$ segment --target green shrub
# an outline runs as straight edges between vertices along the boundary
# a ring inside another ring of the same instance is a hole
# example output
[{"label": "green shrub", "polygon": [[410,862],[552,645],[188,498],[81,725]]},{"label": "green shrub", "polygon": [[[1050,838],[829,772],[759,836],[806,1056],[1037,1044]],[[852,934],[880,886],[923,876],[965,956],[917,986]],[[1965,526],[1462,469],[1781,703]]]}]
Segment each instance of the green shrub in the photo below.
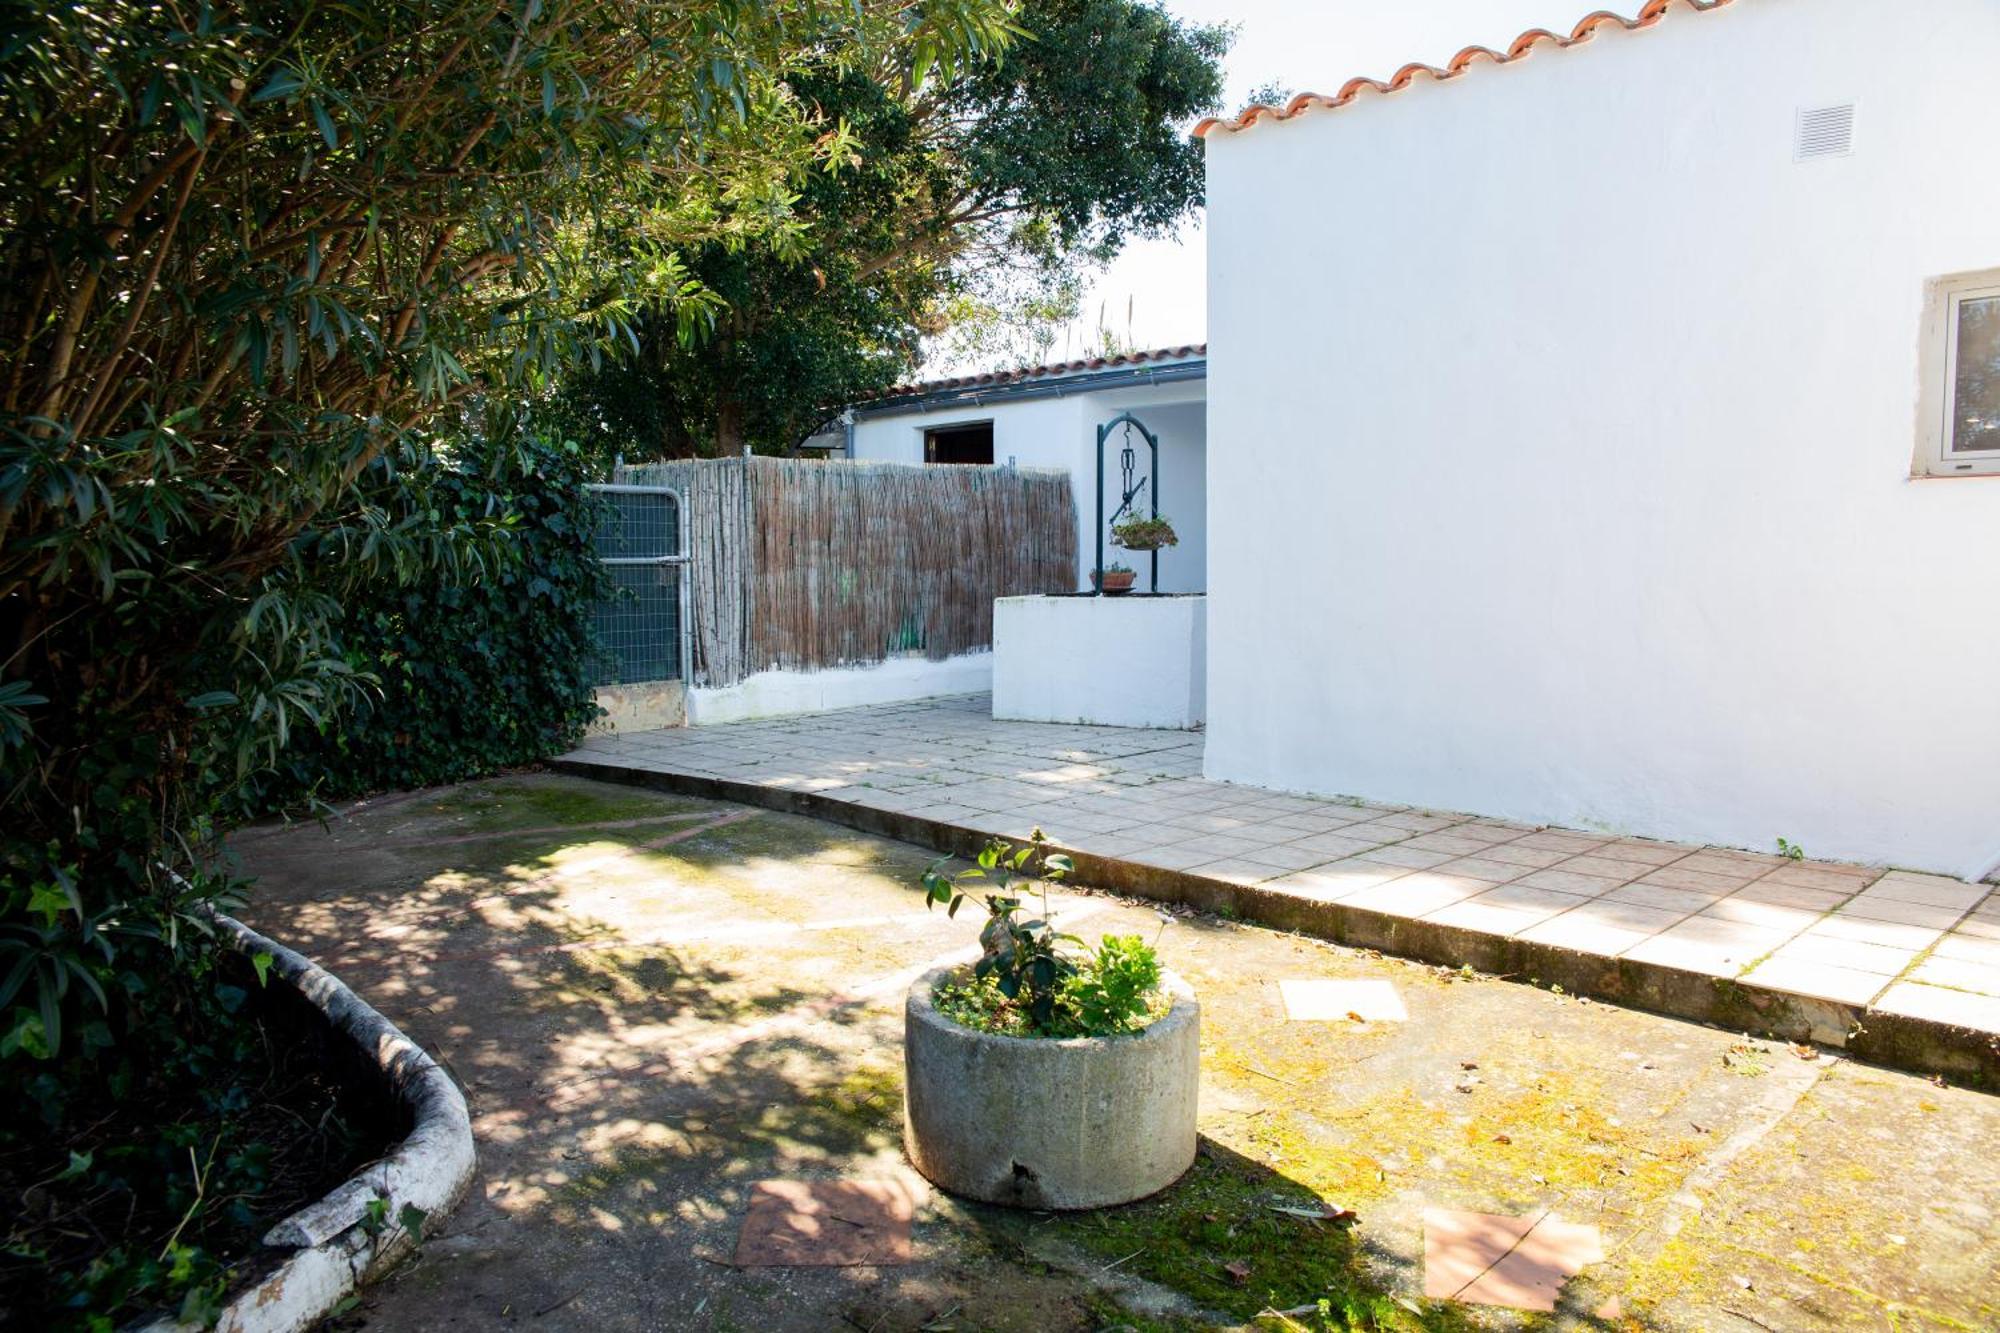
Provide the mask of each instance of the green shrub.
[{"label": "green shrub", "polygon": [[[928,906],[945,905],[953,917],[970,895],[964,886],[995,887],[980,899],[989,915],[981,934],[982,956],[968,976],[961,975],[940,988],[933,1000],[947,1017],[979,1030],[1026,1037],[1112,1036],[1144,1027],[1166,1009],[1156,951],[1137,936],[1105,936],[1094,954],[1084,951],[1081,939],[1053,929],[1046,890],[1073,870],[1070,857],[1050,851],[1044,833],[1035,828],[1028,845],[1019,847],[998,838],[990,840],[972,866],[948,877],[940,860],[922,874]],[[1022,902],[1016,887],[1025,883],[1040,895],[1041,916],[1021,921]]]},{"label": "green shrub", "polygon": [[386,578],[354,595],[342,608],[331,632],[347,671],[374,684],[349,712],[297,733],[277,766],[254,776],[232,797],[241,814],[252,815],[370,792],[456,782],[548,758],[574,746],[598,711],[591,696],[600,653],[590,629],[592,605],[611,589],[590,542],[599,503],[588,495],[585,461],[574,445],[527,444],[504,470],[467,460],[442,472],[432,492],[435,511],[446,525],[494,524],[482,559],[413,569],[407,579]]}]

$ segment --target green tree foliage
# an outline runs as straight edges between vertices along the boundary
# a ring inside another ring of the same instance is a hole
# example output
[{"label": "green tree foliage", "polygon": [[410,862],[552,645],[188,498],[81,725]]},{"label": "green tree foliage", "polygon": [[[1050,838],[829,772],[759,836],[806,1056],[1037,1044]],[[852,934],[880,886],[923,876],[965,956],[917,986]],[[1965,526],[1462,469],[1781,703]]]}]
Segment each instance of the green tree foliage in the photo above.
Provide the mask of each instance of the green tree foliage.
[{"label": "green tree foliage", "polygon": [[[796,69],[903,69],[918,88],[952,83],[966,61],[998,50],[1012,32],[999,0],[390,0],[335,7],[302,0],[40,5],[7,0],[0,63],[0,891],[0,1093],[22,1119],[0,1165],[8,1181],[51,1181],[104,1107],[142,1105],[190,1086],[189,1071],[228,1054],[196,1035],[225,1030],[205,909],[236,891],[217,863],[210,792],[278,765],[288,746],[368,695],[342,640],[346,612],[399,583],[462,587],[524,569],[521,516],[439,461],[440,441],[472,433],[498,443],[486,469],[496,496],[537,467],[526,434],[502,407],[542,395],[559,374],[630,347],[642,318],[691,334],[717,310],[678,255],[713,241],[788,245],[797,182],[852,155],[846,132],[795,98],[785,80]],[[108,1197],[152,1204],[163,1182],[135,1166]]]},{"label": "green tree foliage", "polygon": [[567,429],[635,455],[664,456],[790,449],[842,403],[895,382],[919,361],[925,337],[951,330],[958,341],[1005,345],[1005,325],[1025,319],[1043,327],[1073,311],[1081,269],[1114,253],[1129,237],[1167,232],[1203,202],[1203,162],[1185,123],[1219,101],[1225,29],[1186,25],[1144,0],[1025,0],[1016,16],[1023,37],[951,81],[916,82],[907,70],[810,68],[789,78],[790,93],[817,117],[846,127],[849,149],[835,166],[800,182],[792,213],[798,228],[764,240],[722,237],[691,252],[690,272],[726,302],[709,336],[688,344],[661,320],[643,324],[641,356],[573,384],[562,397]]},{"label": "green tree foliage", "polygon": [[472,577],[442,569],[420,569],[412,580],[382,580],[357,589],[343,600],[332,633],[347,671],[378,684],[347,713],[323,726],[297,731],[276,764],[217,794],[227,808],[253,815],[373,792],[452,783],[535,762],[574,746],[598,711],[591,696],[602,651],[589,633],[592,609],[611,590],[590,538],[599,506],[585,489],[586,468],[577,446],[532,444],[505,452],[503,470],[476,456],[442,469],[431,494],[439,522],[449,527],[495,523],[506,553]]}]

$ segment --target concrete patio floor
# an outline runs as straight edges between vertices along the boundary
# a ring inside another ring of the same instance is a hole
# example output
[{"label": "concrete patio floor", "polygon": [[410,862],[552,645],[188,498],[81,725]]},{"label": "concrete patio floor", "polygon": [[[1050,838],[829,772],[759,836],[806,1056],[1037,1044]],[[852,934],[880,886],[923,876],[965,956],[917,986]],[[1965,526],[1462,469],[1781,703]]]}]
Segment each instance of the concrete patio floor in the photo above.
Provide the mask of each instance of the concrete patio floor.
[{"label": "concrete patio floor", "polygon": [[[926,967],[971,953],[978,922],[925,911],[915,882],[928,851],[804,817],[539,774],[366,802],[330,827],[250,830],[232,844],[259,886],[247,919],[322,961],[439,1057],[467,1091],[481,1158],[473,1195],[409,1266],[339,1323],[368,1329],[751,1330],[1185,1329],[1230,1326],[1332,1296],[1394,1328],[1953,1329],[2000,1327],[2000,1100],[1822,1053],[1214,918],[1185,916],[1164,927],[1151,906],[1082,891],[1058,895],[1058,919],[1081,934],[1145,933],[1203,1001],[1202,1159],[1181,1183],[1146,1203],[1080,1216],[1010,1214],[920,1190],[912,1263],[896,1267],[738,1269],[730,1262],[752,1186],[761,1180],[907,1179],[898,1145],[902,992]],[[1601,1229],[1604,1257],[1567,1285],[1553,1317],[1423,1298],[1426,1208],[1557,1218]],[[1335,979],[1393,987],[1408,1021],[1287,1021],[1281,984]],[[1352,1232],[1277,1211],[1317,1200],[1358,1212]],[[1307,1313],[1257,1327],[1319,1327]]]},{"label": "concrete patio floor", "polygon": [[1202,779],[1199,733],[993,721],[987,696],[972,695],[722,726],[594,736],[563,761],[569,771],[601,777],[640,777],[672,789],[768,804],[958,851],[985,834],[1022,836],[1035,826],[1080,855],[1093,883],[1178,900],[1434,961],[1528,976],[1664,1012],[1853,1048],[1867,1058],[1991,1087],[2000,1081],[2000,887],[1894,870],[1526,825],[1467,814],[1290,795]]}]

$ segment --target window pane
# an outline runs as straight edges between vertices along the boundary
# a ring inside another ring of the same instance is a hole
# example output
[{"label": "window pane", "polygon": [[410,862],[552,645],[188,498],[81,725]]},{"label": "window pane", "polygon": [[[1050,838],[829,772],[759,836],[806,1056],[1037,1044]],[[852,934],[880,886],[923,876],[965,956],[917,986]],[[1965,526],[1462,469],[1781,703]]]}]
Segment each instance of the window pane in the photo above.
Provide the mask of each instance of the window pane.
[{"label": "window pane", "polygon": [[1957,351],[1952,416],[1951,452],[2000,450],[2000,295],[1966,299],[1958,303]]}]

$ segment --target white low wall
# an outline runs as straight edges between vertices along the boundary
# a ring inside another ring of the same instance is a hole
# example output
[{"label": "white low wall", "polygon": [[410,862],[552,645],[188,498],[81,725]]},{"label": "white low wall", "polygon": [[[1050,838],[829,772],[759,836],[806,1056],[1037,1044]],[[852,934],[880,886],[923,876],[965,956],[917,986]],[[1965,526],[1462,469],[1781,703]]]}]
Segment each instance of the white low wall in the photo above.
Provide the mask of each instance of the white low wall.
[{"label": "white low wall", "polygon": [[1206,597],[1065,597],[1033,596],[995,599],[992,714],[996,719],[1182,729],[1198,727],[1205,719]]},{"label": "white low wall", "polygon": [[896,658],[866,666],[808,672],[776,671],[758,673],[731,687],[695,688],[687,692],[686,713],[688,725],[704,725],[801,714],[957,694],[983,693],[992,687],[994,654],[988,650],[935,661],[916,657]]}]

